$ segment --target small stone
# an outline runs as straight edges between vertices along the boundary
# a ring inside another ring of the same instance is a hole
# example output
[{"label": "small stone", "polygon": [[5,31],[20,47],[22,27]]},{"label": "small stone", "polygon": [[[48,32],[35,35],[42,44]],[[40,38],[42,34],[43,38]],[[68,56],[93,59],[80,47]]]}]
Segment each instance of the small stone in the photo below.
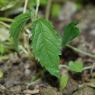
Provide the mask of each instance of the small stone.
[{"label": "small stone", "polygon": [[95,29],[94,29],[89,33],[93,36],[95,36]]}]

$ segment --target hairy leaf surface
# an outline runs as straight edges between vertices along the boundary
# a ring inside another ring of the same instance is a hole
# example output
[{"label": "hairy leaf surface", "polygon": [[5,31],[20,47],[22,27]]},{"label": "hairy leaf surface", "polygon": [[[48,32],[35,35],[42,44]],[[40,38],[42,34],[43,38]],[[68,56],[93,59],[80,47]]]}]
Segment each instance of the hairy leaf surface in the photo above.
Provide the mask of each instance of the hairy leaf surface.
[{"label": "hairy leaf surface", "polygon": [[71,22],[71,23],[65,26],[64,29],[64,33],[62,39],[62,45],[63,47],[70,42],[76,37],[80,34],[79,29],[77,28],[75,23],[73,22]]},{"label": "hairy leaf surface", "polygon": [[78,73],[78,72],[82,72],[83,70],[83,63],[79,61],[74,61],[76,62],[70,61],[69,64],[69,68],[70,70]]},{"label": "hairy leaf surface", "polygon": [[42,66],[46,68],[51,74],[57,77],[59,76],[59,67],[58,69],[59,61],[59,57],[60,53],[61,43],[59,36],[58,37],[57,33],[53,28],[52,24],[50,23],[46,20],[42,19],[40,19],[36,20],[33,24],[32,33],[32,46],[33,52],[36,57],[40,62]]},{"label": "hairy leaf surface", "polygon": [[13,39],[13,40],[15,44],[16,47],[18,45],[18,41],[20,34],[20,33],[22,30],[25,24],[29,19],[31,15],[29,14],[31,13],[24,13],[26,14],[21,14],[15,18],[15,19],[11,26],[10,30],[10,34]]}]

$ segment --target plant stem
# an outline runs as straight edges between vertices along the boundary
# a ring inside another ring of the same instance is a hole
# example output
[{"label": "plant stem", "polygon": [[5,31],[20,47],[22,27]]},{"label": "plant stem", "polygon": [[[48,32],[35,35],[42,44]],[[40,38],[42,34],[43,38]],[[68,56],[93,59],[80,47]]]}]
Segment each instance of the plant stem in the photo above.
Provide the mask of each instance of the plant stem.
[{"label": "plant stem", "polygon": [[[24,52],[29,53],[28,50],[30,49],[28,47],[29,46],[29,41],[28,41],[27,34],[24,32],[22,33],[22,36],[23,36],[23,45],[24,47],[22,48]],[[23,13],[26,13],[26,10],[27,10],[28,0],[25,0],[24,9],[23,9]],[[24,48],[24,49],[23,48]],[[26,50],[25,50],[26,49]]]},{"label": "plant stem", "polygon": [[4,25],[6,28],[10,28],[10,26],[9,25],[5,23],[0,21],[0,24]]},{"label": "plant stem", "polygon": [[36,5],[35,16],[35,20],[38,16],[38,12],[40,4],[40,0],[37,0]]},{"label": "plant stem", "polygon": [[95,55],[93,54],[91,54],[87,52],[81,50],[70,45],[67,45],[67,47],[68,47],[75,51],[79,53],[90,57],[95,58]]},{"label": "plant stem", "polygon": [[84,67],[84,70],[92,69],[94,67],[92,66],[87,66],[89,67]]},{"label": "plant stem", "polygon": [[25,13],[27,8],[28,2],[28,0],[25,0],[24,9],[23,8],[23,13]]},{"label": "plant stem", "polygon": [[66,65],[59,65],[60,70],[62,68],[68,69],[70,68]]},{"label": "plant stem", "polygon": [[[83,68],[83,71],[86,70],[94,68],[95,66],[91,65],[92,66],[87,66]],[[69,69],[68,65],[59,65],[59,68],[64,68],[68,70],[69,70]]]},{"label": "plant stem", "polygon": [[48,21],[50,15],[50,11],[52,3],[52,0],[48,0],[48,3],[46,9],[45,17]]},{"label": "plant stem", "polygon": [[4,17],[0,17],[0,21],[12,22],[13,22],[13,19]]}]

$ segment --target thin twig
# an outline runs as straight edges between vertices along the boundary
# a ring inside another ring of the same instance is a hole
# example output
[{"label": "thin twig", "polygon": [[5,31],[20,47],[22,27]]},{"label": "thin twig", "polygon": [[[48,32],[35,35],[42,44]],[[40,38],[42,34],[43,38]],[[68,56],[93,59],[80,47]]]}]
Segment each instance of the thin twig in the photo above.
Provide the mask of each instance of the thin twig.
[{"label": "thin twig", "polygon": [[28,95],[33,94],[39,94],[40,91],[38,89],[36,90],[26,90],[22,93],[26,94],[30,94]]},{"label": "thin twig", "polygon": [[40,4],[40,0],[37,0],[36,4],[37,2],[36,6],[35,15],[35,20],[38,16],[38,12]]},{"label": "thin twig", "polygon": [[[27,40],[26,33],[24,31],[22,35],[23,37],[23,41],[24,49],[22,48],[24,52],[28,53],[28,51],[26,51],[28,43],[27,45],[28,41]],[[28,0],[25,0],[24,9],[23,8],[23,13],[26,13],[28,2]]]},{"label": "thin twig", "polygon": [[59,69],[63,68],[68,69],[70,68],[66,65],[59,65]]},{"label": "thin twig", "polygon": [[[90,69],[95,68],[95,66],[91,65],[92,66],[87,66],[83,68],[83,71],[86,70]],[[67,65],[59,65],[59,68],[64,68],[68,70],[69,70],[69,66]]]},{"label": "thin twig", "polygon": [[52,0],[48,0],[48,3],[46,9],[45,17],[48,21],[50,15],[50,11],[52,3]]},{"label": "thin twig", "polygon": [[28,2],[28,0],[25,0],[24,9],[23,8],[23,13],[25,13],[27,8]]},{"label": "thin twig", "polygon": [[11,22],[13,22],[13,19],[4,17],[0,17],[0,21]]},{"label": "thin twig", "polygon": [[9,25],[5,23],[0,21],[0,24],[4,25],[6,28],[10,28],[10,25]]},{"label": "thin twig", "polygon": [[66,46],[77,52],[86,56],[88,56],[92,58],[95,58],[95,55],[81,50],[70,45],[68,45]]},{"label": "thin twig", "polygon": [[92,69],[94,67],[92,66],[86,66],[88,67],[84,67],[84,70]]}]

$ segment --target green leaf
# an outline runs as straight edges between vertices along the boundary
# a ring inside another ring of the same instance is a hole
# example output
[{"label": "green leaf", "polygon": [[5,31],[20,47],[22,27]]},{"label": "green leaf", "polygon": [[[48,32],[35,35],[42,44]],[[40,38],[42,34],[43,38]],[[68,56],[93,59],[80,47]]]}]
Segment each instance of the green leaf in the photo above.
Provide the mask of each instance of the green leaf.
[{"label": "green leaf", "polygon": [[83,71],[83,63],[79,61],[74,61],[76,62],[70,61],[69,64],[69,70],[79,73]]},{"label": "green leaf", "polygon": [[67,45],[65,44],[68,44],[70,42],[76,37],[80,34],[79,30],[76,26],[76,22],[71,22],[71,23],[65,26],[64,29],[64,33],[62,39],[62,45],[63,47]]},{"label": "green leaf", "polygon": [[59,59],[61,44],[60,38],[58,37],[57,32],[54,31],[56,30],[54,30],[52,25],[46,20],[42,19],[40,19],[36,20],[33,24],[32,31],[32,46],[33,52],[36,58],[40,61],[41,65],[47,69],[51,74],[57,77],[59,76],[59,69],[58,67],[59,63]]},{"label": "green leaf", "polygon": [[60,81],[60,89],[61,91],[64,90],[64,89],[67,85],[69,79],[68,75],[65,75],[65,74],[61,76]]},{"label": "green leaf", "polygon": [[15,18],[15,19],[11,26],[10,31],[10,36],[13,38],[14,44],[17,48],[18,45],[18,41],[20,36],[20,34],[24,27],[26,22],[28,21],[31,16],[31,14],[27,12],[28,13],[21,14]]}]

